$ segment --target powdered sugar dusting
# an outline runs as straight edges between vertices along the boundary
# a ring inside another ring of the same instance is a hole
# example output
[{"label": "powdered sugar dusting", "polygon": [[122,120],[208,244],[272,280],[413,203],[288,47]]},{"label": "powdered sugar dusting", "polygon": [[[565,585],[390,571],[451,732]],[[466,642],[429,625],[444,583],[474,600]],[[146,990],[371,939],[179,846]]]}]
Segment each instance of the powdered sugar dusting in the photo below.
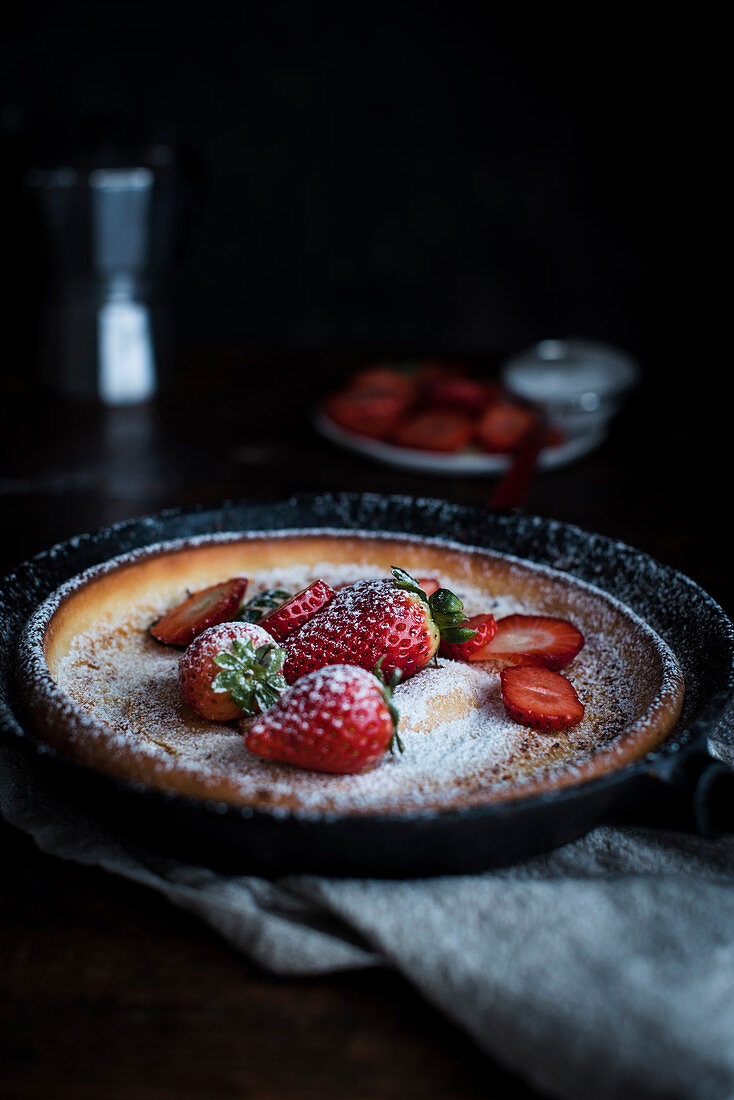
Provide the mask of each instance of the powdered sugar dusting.
[{"label": "powdered sugar dusting", "polygon": [[[195,716],[182,700],[177,679],[178,651],[157,644],[147,634],[148,623],[167,609],[153,596],[131,606],[118,622],[106,622],[75,638],[69,654],[60,660],[55,672],[60,687],[81,710],[113,727],[120,750],[132,745],[149,757],[159,773],[183,769],[195,776],[204,795],[224,775],[234,784],[242,800],[273,807],[296,807],[304,812],[379,813],[458,805],[465,796],[501,788],[519,789],[527,780],[544,773],[575,768],[601,746],[609,746],[644,709],[638,686],[631,677],[629,656],[624,656],[613,631],[616,618],[595,606],[593,622],[580,622],[588,643],[566,671],[588,710],[580,726],[561,734],[542,734],[510,721],[502,704],[496,663],[469,664],[440,660],[396,688],[395,701],[401,716],[400,731],[405,750],[402,755],[387,754],[370,772],[354,776],[321,775],[262,760],[246,750],[239,726],[209,722]],[[385,573],[379,566],[372,574],[364,564],[322,563],[262,571],[251,580],[248,597],[271,587],[295,592],[319,577],[334,586]],[[463,583],[460,576],[437,578],[463,598],[467,615],[490,611],[499,616],[517,612],[543,612],[543,608],[524,605],[513,597]]]}]

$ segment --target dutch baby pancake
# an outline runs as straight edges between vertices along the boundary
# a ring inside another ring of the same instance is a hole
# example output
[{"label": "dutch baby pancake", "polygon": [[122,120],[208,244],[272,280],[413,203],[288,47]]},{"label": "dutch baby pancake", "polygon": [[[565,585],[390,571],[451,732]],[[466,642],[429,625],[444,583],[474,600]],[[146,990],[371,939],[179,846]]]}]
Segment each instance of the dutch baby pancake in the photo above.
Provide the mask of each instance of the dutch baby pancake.
[{"label": "dutch baby pancake", "polygon": [[[158,544],[118,557],[69,581],[41,605],[27,625],[20,644],[18,675],[23,704],[36,735],[56,750],[94,769],[153,787],[240,806],[317,815],[384,815],[480,806],[573,785],[621,767],[655,749],[673,729],[681,711],[684,688],[680,667],[668,644],[630,609],[608,594],[564,573],[483,548],[472,548],[442,540],[334,529],[220,534]],[[586,643],[565,670],[583,704],[583,718],[571,728],[549,733],[512,720],[502,702],[499,661],[438,659],[394,687],[403,754],[386,754],[374,767],[355,775],[324,774],[262,759],[244,746],[248,720],[216,722],[199,717],[184,701],[177,680],[180,651],[151,637],[149,626],[191,593],[231,577],[246,577],[248,599],[268,590],[298,591],[318,579],[335,588],[369,578],[388,577],[394,565],[416,576],[431,576],[461,597],[467,617],[489,612],[498,619],[515,614],[553,616],[575,623]]]}]

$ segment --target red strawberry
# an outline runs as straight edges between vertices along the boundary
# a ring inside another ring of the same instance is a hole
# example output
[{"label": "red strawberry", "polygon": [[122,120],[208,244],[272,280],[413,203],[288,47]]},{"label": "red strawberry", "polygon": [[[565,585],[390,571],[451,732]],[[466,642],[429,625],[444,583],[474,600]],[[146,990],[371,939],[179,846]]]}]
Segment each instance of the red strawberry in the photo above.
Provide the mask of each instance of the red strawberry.
[{"label": "red strawberry", "polygon": [[329,601],[334,595],[334,591],[324,580],[319,579],[286,600],[259,621],[259,625],[263,627],[278,643],[291,634]]},{"label": "red strawberry", "polygon": [[534,411],[518,404],[502,401],[490,405],[481,419],[476,429],[476,442],[482,450],[492,453],[507,453],[516,449],[523,441],[537,424],[538,417]]},{"label": "red strawberry", "polygon": [[410,398],[406,398],[399,394],[376,392],[358,392],[346,391],[331,396],[325,403],[324,410],[329,417],[340,426],[349,431],[372,438],[385,439],[393,432],[410,402]]},{"label": "red strawberry", "polygon": [[207,628],[233,619],[238,612],[247,588],[248,582],[246,578],[237,577],[194,593],[149,627],[149,632],[156,640],[168,645],[187,646]]},{"label": "red strawberry", "polygon": [[474,637],[459,644],[450,644],[442,639],[439,650],[440,655],[449,659],[459,661],[465,661],[472,660],[476,651],[484,647],[494,636],[497,630],[497,624],[492,614],[482,614],[467,619],[464,627],[475,631]]},{"label": "red strawberry", "polygon": [[229,622],[209,628],[188,647],[179,659],[179,684],[185,700],[197,714],[210,720],[224,722],[265,709],[274,703],[287,686],[281,672],[285,654],[268,633],[255,623]]},{"label": "red strawberry", "polygon": [[520,724],[544,731],[558,731],[577,725],[584,716],[585,710],[571,682],[559,673],[539,666],[525,665],[504,668],[501,673],[501,689],[504,705],[511,718]]},{"label": "red strawberry", "polygon": [[337,592],[330,602],[286,640],[287,657],[283,672],[289,684],[317,668],[333,664],[349,664],[371,669],[382,659],[385,675],[389,677],[396,669],[406,678],[425,667],[438,650],[440,637],[452,643],[459,643],[473,636],[473,632],[464,627],[463,604],[453,593],[441,587],[428,598],[413,578],[403,570],[393,568],[393,579],[370,579],[357,582]]},{"label": "red strawberry", "polygon": [[396,445],[414,449],[450,453],[458,451],[467,445],[472,435],[473,425],[472,419],[462,413],[450,410],[439,410],[429,409],[413,415],[401,422],[393,432],[392,440]]},{"label": "red strawberry", "polygon": [[498,619],[496,633],[490,641],[472,654],[471,660],[499,659],[517,663],[541,665],[554,670],[564,667],[575,657],[584,645],[584,636],[573,624],[565,620],[551,617],[515,614]]},{"label": "red strawberry", "polygon": [[263,715],[252,723],[245,736],[246,747],[257,755],[317,771],[344,774],[360,772],[376,763],[396,738],[397,747],[402,748],[396,733],[397,713],[391,702],[391,690],[372,673],[362,668],[340,664],[315,670],[298,681]]},{"label": "red strawberry", "polygon": [[480,414],[499,397],[500,389],[495,385],[456,374],[436,378],[427,384],[425,391],[426,402],[444,409],[454,409],[472,416]]}]

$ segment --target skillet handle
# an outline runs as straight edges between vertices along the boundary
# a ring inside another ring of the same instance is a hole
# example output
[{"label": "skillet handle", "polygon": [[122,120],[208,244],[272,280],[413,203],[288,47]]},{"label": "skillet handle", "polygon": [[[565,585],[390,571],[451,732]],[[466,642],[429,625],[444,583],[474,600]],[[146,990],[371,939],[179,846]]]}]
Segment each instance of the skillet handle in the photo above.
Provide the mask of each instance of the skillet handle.
[{"label": "skillet handle", "polygon": [[693,792],[692,808],[697,831],[707,837],[715,838],[734,833],[734,770],[727,765],[710,757],[697,779]]},{"label": "skillet handle", "polygon": [[655,812],[657,821],[647,823],[696,833],[709,838],[717,838],[734,832],[734,770],[702,749],[695,749],[690,752],[669,771],[657,776],[663,783],[665,793]]}]

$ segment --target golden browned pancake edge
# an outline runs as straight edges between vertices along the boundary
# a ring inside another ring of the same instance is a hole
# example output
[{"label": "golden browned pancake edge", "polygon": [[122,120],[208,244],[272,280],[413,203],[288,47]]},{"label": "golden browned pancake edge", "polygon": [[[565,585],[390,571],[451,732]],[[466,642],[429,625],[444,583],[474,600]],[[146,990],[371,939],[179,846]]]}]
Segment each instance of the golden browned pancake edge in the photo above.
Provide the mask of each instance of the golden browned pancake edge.
[{"label": "golden browned pancake edge", "polygon": [[[460,792],[449,810],[484,805],[571,786],[615,770],[655,749],[671,732],[680,715],[684,690],[682,673],[669,647],[628,609],[604,593],[565,575],[486,550],[412,537],[349,533],[274,532],[249,535],[225,535],[144,549],[99,567],[66,585],[37,611],[20,641],[18,683],[24,708],[35,733],[51,747],[91,768],[127,780],[196,797],[272,810],[269,800],[243,794],[238,784],[224,775],[203,784],[195,771],[174,764],[162,770],[131,743],[122,746],[114,728],[78,707],[57,684],[53,673],[78,636],[106,619],[119,618],[129,606],[149,592],[175,603],[185,589],[195,590],[225,578],[297,565],[353,563],[382,568],[386,574],[394,563],[424,577],[436,574],[464,585],[512,597],[540,613],[582,621],[587,632],[597,610],[612,631],[624,666],[634,678],[639,713],[614,739],[568,769],[529,778],[518,791],[488,784],[484,790]],[[296,796],[278,809],[303,811]]]}]

